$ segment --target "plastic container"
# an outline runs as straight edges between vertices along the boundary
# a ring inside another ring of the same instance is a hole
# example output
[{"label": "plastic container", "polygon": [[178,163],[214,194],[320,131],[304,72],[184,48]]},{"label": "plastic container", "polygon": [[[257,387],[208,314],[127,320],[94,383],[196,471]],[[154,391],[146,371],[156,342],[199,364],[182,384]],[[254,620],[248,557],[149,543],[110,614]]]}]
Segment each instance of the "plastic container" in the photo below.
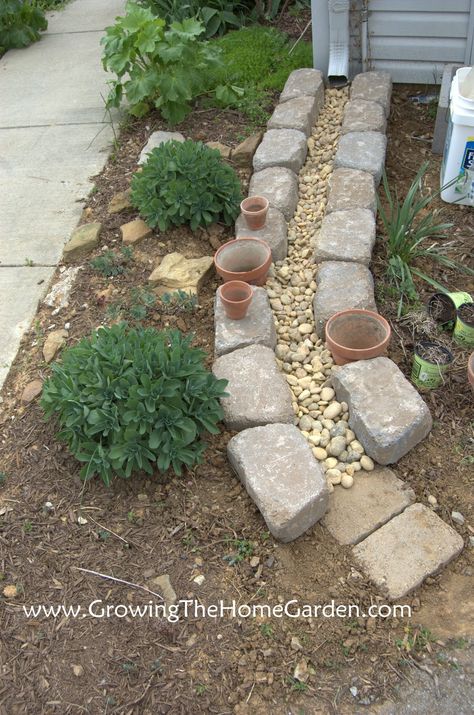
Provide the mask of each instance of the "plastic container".
[{"label": "plastic container", "polygon": [[474,347],[474,307],[471,301],[458,307],[457,313],[457,317],[454,329],[453,336],[454,340],[461,346],[470,348]]},{"label": "plastic container", "polygon": [[441,192],[441,198],[446,202],[451,203],[455,202],[466,205],[474,206],[474,96],[470,98],[462,95],[461,90],[470,91],[469,86],[473,77],[466,78],[472,68],[468,66],[458,69],[452,82],[450,96],[449,119],[440,178],[442,187],[453,180],[453,183]]},{"label": "plastic container", "polygon": [[[424,341],[419,341],[415,346],[413,360],[413,364],[411,376],[411,380],[417,387],[427,389],[435,389],[441,386],[444,382],[444,377],[454,359],[452,354],[448,349],[436,342]],[[426,359],[426,351],[436,350],[437,355],[437,359]]]},{"label": "plastic container", "polygon": [[443,325],[452,322],[456,320],[457,309],[464,303],[472,303],[473,301],[469,293],[461,291],[460,292],[442,293],[436,293],[431,296],[428,303],[428,313],[433,319]]}]

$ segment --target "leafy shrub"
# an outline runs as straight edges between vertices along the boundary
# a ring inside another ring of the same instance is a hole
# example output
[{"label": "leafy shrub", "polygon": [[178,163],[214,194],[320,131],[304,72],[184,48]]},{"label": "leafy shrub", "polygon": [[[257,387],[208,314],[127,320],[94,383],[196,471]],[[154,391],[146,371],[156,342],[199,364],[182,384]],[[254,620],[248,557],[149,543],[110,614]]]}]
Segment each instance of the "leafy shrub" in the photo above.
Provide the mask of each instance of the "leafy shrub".
[{"label": "leafy shrub", "polygon": [[[125,96],[128,103],[128,111],[135,116],[142,116],[155,107],[171,125],[181,122],[191,110],[191,100],[209,90],[208,74],[211,68],[219,65],[219,50],[198,39],[204,30],[203,24],[193,19],[187,19],[180,23],[172,23],[168,30],[164,20],[154,16],[150,9],[128,2],[126,8],[126,16],[117,18],[114,26],[108,27],[101,42],[104,47],[102,62],[105,69],[116,74],[118,79],[111,82],[111,90],[107,99],[107,107],[118,107]],[[231,89],[213,85],[212,89],[231,98]]]},{"label": "leafy shrub", "polygon": [[402,313],[404,299],[415,300],[418,296],[413,276],[417,276],[438,289],[444,291],[444,287],[413,264],[418,260],[424,264],[430,260],[452,269],[474,276],[474,271],[466,266],[462,266],[445,255],[448,247],[432,242],[433,238],[447,238],[447,232],[453,224],[439,222],[440,209],[432,209],[433,202],[445,187],[431,194],[424,190],[423,180],[429,165],[426,161],[421,167],[414,179],[403,202],[399,201],[396,189],[392,192],[385,171],[382,177],[387,209],[377,196],[379,214],[387,236],[386,244],[388,260],[387,271],[388,280],[399,291],[398,318]]},{"label": "leafy shrub", "polygon": [[220,220],[229,225],[237,218],[241,201],[240,182],[233,168],[223,161],[218,151],[210,148],[201,143],[189,140],[184,142],[170,141],[152,150],[141,172],[134,175],[131,184],[131,201],[148,225],[164,231],[171,225],[178,225],[189,223],[192,230]]},{"label": "leafy shrub", "polygon": [[40,31],[47,29],[47,21],[42,10],[33,3],[28,0],[2,0],[0,3],[0,51],[9,49],[25,47],[40,39]]},{"label": "leafy shrub", "polygon": [[126,265],[131,261],[133,254],[133,249],[129,246],[125,246],[120,249],[120,253],[117,253],[111,250],[107,250],[101,255],[91,260],[90,265],[93,270],[100,273],[105,277],[112,277],[124,273],[126,269]]},{"label": "leafy shrub", "polygon": [[224,393],[226,380],[217,380],[203,365],[204,351],[190,347],[190,339],[183,337],[179,331],[159,332],[152,329],[130,329],[124,323],[105,328],[62,353],[62,363],[54,363],[52,376],[45,382],[41,403],[47,419],[57,413],[61,429],[58,436],[66,443],[74,456],[85,464],[80,473],[84,480],[99,475],[108,486],[114,474],[127,478],[140,469],[152,475],[155,466],[163,473],[171,466],[176,474],[181,474],[183,465],[190,467],[201,461],[206,446],[201,437],[205,432],[218,434],[217,422],[223,417],[219,399]]},{"label": "leafy shrub", "polygon": [[238,28],[245,24],[246,18],[249,14],[249,3],[237,2],[233,0],[189,0],[185,2],[178,0],[142,0],[141,4],[150,8],[154,14],[165,20],[167,24],[178,21],[179,22],[189,18],[195,18],[204,24],[206,37],[210,37],[223,34],[230,29]]}]

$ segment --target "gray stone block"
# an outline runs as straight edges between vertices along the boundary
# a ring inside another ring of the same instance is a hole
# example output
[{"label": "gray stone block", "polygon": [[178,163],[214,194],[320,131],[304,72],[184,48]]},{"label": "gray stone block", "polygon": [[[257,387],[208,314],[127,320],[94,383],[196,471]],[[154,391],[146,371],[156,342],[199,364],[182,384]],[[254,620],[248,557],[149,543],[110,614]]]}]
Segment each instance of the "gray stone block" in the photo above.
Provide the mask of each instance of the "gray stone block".
[{"label": "gray stone block", "polygon": [[380,182],[384,167],[386,147],[387,140],[384,134],[377,132],[368,131],[364,132],[352,132],[341,136],[334,161],[334,168],[338,168],[343,167],[365,171],[373,175],[376,187]]},{"label": "gray stone block", "polygon": [[293,129],[270,129],[265,133],[261,142],[253,158],[253,165],[254,171],[259,171],[269,167],[278,166],[286,167],[297,174],[305,162],[307,151],[307,140],[305,135],[300,131]]},{"label": "gray stone block", "polygon": [[243,216],[239,215],[235,225],[235,230],[236,238],[247,237],[254,237],[266,241],[270,246],[272,253],[272,257],[274,262],[282,260],[287,257],[288,251],[288,227],[285,218],[280,210],[270,207],[267,215],[266,222],[263,228],[258,230],[251,230],[249,229]]},{"label": "gray stone block", "polygon": [[316,278],[318,284],[313,303],[313,307],[316,330],[319,337],[324,337],[324,331],[327,320],[337,312],[352,308],[359,308],[377,311],[374,296],[373,276],[367,267],[359,263],[336,261],[325,261],[320,265]]},{"label": "gray stone block", "polygon": [[329,182],[329,194],[326,209],[326,215],[334,211],[362,208],[371,210],[375,215],[376,211],[376,195],[373,175],[367,172],[354,169],[340,168],[334,171],[331,176]]},{"label": "gray stone block", "polygon": [[232,320],[227,317],[217,294],[215,298],[214,308],[215,330],[215,355],[219,356],[247,346],[257,344],[264,345],[274,350],[277,341],[274,318],[266,290],[260,287],[253,287],[253,298],[248,310],[246,317],[240,320]]},{"label": "gray stone block", "polygon": [[353,552],[355,559],[376,586],[388,596],[390,600],[396,600],[405,596],[416,588],[428,577],[437,573],[462,551],[464,541],[459,534],[437,516],[433,511],[418,502],[408,508],[354,547]]},{"label": "gray stone block", "polygon": [[316,237],[314,261],[318,263],[326,260],[333,261],[350,261],[370,265],[372,249],[375,242],[376,232],[374,214],[368,209],[353,209],[333,212],[325,216],[322,222],[320,230]]},{"label": "gray stone block", "polygon": [[292,171],[283,167],[271,167],[254,173],[251,178],[249,188],[249,195],[259,195],[264,196],[268,199],[271,206],[280,210],[288,222],[293,217],[298,201],[298,180],[296,174]]},{"label": "gray stone block", "polygon": [[428,435],[432,426],[432,419],[429,409],[417,391],[392,360],[386,357],[379,357],[374,359],[357,361],[343,366],[335,367],[332,374],[333,385],[339,401],[345,401],[349,406],[349,423],[368,455],[373,459],[383,465],[395,463]]},{"label": "gray stone block", "polygon": [[292,406],[292,396],[286,380],[278,369],[273,351],[269,348],[262,345],[253,345],[232,352],[217,358],[212,369],[217,378],[228,380],[228,397],[221,400],[224,412],[224,422],[228,428],[237,431],[272,423],[294,423],[294,412]]},{"label": "gray stone block", "polygon": [[280,104],[289,100],[304,96],[315,96],[318,102],[318,112],[324,104],[324,84],[322,72],[318,70],[310,68],[301,68],[294,71],[289,75],[279,99]]},{"label": "gray stone block", "polygon": [[352,81],[350,99],[359,99],[376,102],[383,107],[386,117],[388,117],[390,112],[390,102],[392,87],[392,80],[390,74],[384,71],[372,71],[356,75]]},{"label": "gray stone block", "polygon": [[298,428],[287,424],[274,424],[245,430],[230,440],[227,447],[230,463],[260,511],[272,535],[281,541],[288,542],[297,538],[322,518],[326,511],[328,500],[328,491],[322,469],[313,456],[309,446]]},{"label": "gray stone block", "polygon": [[146,144],[140,154],[138,162],[139,166],[147,162],[148,155],[152,150],[169,141],[185,142],[185,138],[180,132],[155,131],[150,136]]},{"label": "gray stone block", "polygon": [[348,102],[345,107],[341,131],[344,134],[351,132],[373,131],[385,133],[387,124],[385,114],[382,106],[378,103],[361,99],[355,99]]},{"label": "gray stone block", "polygon": [[340,544],[357,544],[392,518],[400,513],[415,500],[415,493],[388,468],[377,468],[369,474],[361,472],[356,473],[352,489],[336,488],[329,498],[329,509],[321,523]]},{"label": "gray stone block", "polygon": [[305,96],[289,100],[277,105],[267,124],[268,129],[281,129],[286,128],[299,130],[309,137],[319,112],[319,108],[318,99],[313,96]]}]

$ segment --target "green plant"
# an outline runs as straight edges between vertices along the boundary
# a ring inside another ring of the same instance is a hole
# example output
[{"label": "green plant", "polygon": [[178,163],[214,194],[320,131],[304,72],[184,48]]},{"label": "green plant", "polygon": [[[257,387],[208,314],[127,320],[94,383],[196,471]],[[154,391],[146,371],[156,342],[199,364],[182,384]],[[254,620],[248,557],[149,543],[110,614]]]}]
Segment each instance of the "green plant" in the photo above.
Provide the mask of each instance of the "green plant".
[{"label": "green plant", "polygon": [[241,562],[246,558],[252,556],[254,552],[254,547],[253,543],[248,540],[244,539],[230,539],[229,543],[237,549],[230,555],[224,557],[224,560],[228,561],[229,565],[234,565]]},{"label": "green plant", "polygon": [[2,471],[0,471],[0,486],[4,485],[6,483],[7,477],[6,473]]},{"label": "green plant", "polygon": [[207,432],[214,434],[219,432],[217,425],[222,416],[219,398],[225,395],[226,380],[218,380],[203,365],[204,352],[190,346],[190,338],[184,337],[177,331],[159,332],[153,329],[131,329],[124,323],[98,330],[94,335],[63,351],[61,361],[53,364],[52,375],[44,384],[41,402],[47,420],[56,414],[60,425],[59,438],[67,443],[71,452],[84,466],[81,471],[82,479],[89,479],[98,474],[108,486],[114,474],[127,478],[140,469],[152,475],[155,467],[162,473],[171,467],[177,475],[182,473],[183,466],[190,467],[201,461],[205,446],[202,436]]},{"label": "green plant", "polygon": [[181,312],[190,313],[194,311],[198,304],[198,300],[196,294],[190,294],[180,289],[170,293],[168,292],[163,294],[160,299],[161,301],[161,309],[167,313],[176,313]]},{"label": "green plant", "polygon": [[207,690],[208,686],[204,684],[200,683],[196,685],[196,694],[200,696],[204,694]]},{"label": "green plant", "polygon": [[241,199],[240,182],[234,169],[225,163],[217,150],[209,148],[201,142],[187,141],[183,142],[169,141],[152,150],[141,172],[134,174],[131,184],[131,201],[148,225],[153,228],[158,226],[161,231],[167,230],[170,225],[179,225],[189,223],[192,230],[220,220],[229,225],[237,218]]},{"label": "green plant", "polygon": [[260,631],[263,636],[267,638],[268,638],[272,637],[274,632],[272,627],[271,624],[267,623],[261,623],[260,626]]},{"label": "green plant", "polygon": [[446,232],[453,224],[438,222],[440,209],[431,209],[432,203],[444,187],[435,192],[429,193],[424,191],[423,182],[429,163],[424,162],[414,179],[403,202],[400,203],[396,189],[392,193],[385,171],[383,175],[383,186],[388,208],[386,210],[378,197],[378,209],[387,237],[386,244],[388,260],[387,273],[388,280],[399,290],[398,317],[402,316],[404,300],[415,301],[418,296],[413,277],[415,275],[442,291],[447,290],[440,284],[414,265],[417,260],[433,260],[445,266],[474,275],[474,271],[466,266],[462,266],[446,256],[446,247],[435,243],[427,244],[428,240],[435,238],[446,238]]},{"label": "green plant", "polygon": [[24,524],[23,525],[23,529],[24,533],[31,533],[32,529],[32,522],[29,520],[25,520]]},{"label": "green plant", "polygon": [[29,0],[3,0],[0,4],[0,51],[9,49],[25,47],[40,39],[40,31],[46,30],[48,23],[41,8],[35,6],[35,4]]},{"label": "green plant", "polygon": [[194,18],[202,22],[205,28],[205,36],[210,37],[223,34],[230,29],[243,26],[249,14],[249,8],[243,3],[232,0],[189,0],[185,3],[180,0],[142,0],[141,4],[150,8],[154,14],[165,20],[168,25],[176,21],[181,22],[186,19]]},{"label": "green plant", "polygon": [[121,248],[119,254],[109,249],[105,251],[102,255],[95,258],[90,261],[90,265],[93,270],[100,273],[105,277],[112,277],[124,273],[126,269],[126,265],[131,261],[133,254],[133,249],[127,245]]},{"label": "green plant", "polygon": [[105,69],[116,74],[118,78],[110,83],[111,89],[106,104],[107,108],[119,106],[123,98],[127,100],[129,112],[135,116],[143,116],[153,108],[159,109],[163,117],[172,125],[181,122],[191,110],[191,101],[212,88],[217,95],[232,97],[232,89],[219,86],[210,87],[208,80],[209,69],[219,64],[219,51],[199,38],[204,31],[203,24],[194,19],[185,19],[181,23],[173,22],[167,30],[165,20],[154,16],[149,8],[141,7],[133,2],[127,2],[125,17],[117,17],[115,25],[108,27],[101,41],[104,48],[102,60]]}]

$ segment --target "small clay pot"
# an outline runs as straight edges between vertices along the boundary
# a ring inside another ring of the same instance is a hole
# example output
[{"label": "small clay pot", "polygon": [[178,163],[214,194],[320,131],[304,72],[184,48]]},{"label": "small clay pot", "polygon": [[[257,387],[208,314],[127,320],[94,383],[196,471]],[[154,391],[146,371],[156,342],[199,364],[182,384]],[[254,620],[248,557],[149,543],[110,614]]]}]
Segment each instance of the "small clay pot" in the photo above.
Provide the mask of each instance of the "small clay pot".
[{"label": "small clay pot", "polygon": [[268,200],[262,196],[250,196],[243,200],[240,205],[241,211],[249,229],[252,230],[260,230],[265,224],[266,218],[269,206]]},{"label": "small clay pot", "polygon": [[469,357],[468,362],[468,379],[472,389],[474,392],[474,352],[472,352]]},{"label": "small clay pot", "polygon": [[337,365],[341,365],[358,360],[365,360],[374,358],[384,354],[391,338],[391,328],[385,318],[375,312],[361,309],[353,309],[336,313],[326,322],[326,343]]},{"label": "small clay pot", "polygon": [[218,288],[218,295],[223,305],[227,318],[234,320],[241,320],[245,317],[253,297],[253,289],[248,283],[236,280],[227,282]]},{"label": "small clay pot", "polygon": [[225,282],[236,280],[256,285],[264,285],[272,260],[271,250],[268,244],[261,239],[246,237],[229,241],[221,246],[214,255],[214,264],[217,272]]}]

